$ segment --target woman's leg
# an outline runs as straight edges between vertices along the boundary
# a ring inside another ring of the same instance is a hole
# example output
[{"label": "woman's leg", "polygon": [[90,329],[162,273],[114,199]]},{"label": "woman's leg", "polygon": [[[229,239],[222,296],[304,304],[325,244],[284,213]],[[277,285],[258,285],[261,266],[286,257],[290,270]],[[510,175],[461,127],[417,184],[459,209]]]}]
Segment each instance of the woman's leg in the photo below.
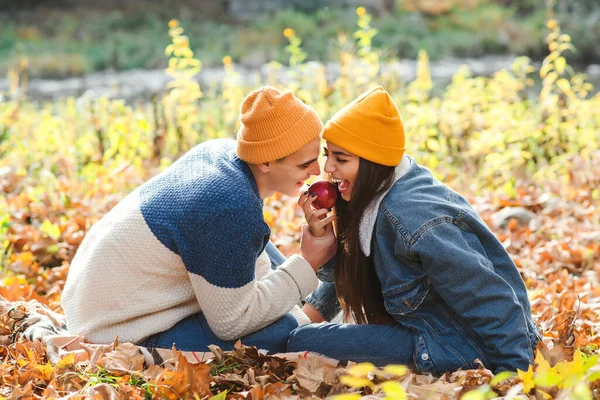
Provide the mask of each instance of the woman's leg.
[{"label": "woman's leg", "polygon": [[389,364],[401,364],[413,368],[413,332],[399,325],[369,325],[320,323],[302,326],[291,332],[287,348],[288,352],[310,351],[322,354],[340,361],[371,362],[376,365],[381,366]]},{"label": "woman's leg", "polygon": [[[206,319],[201,312],[190,316],[179,322],[168,330],[151,336],[139,344],[145,347],[153,348],[153,347],[170,349],[174,344],[177,349],[185,351],[199,351],[204,352],[209,351],[207,345],[216,344],[224,350],[231,350],[237,340],[230,341],[219,339],[211,330]],[[265,349],[272,353],[285,352],[289,333],[299,326],[294,316],[288,313],[278,320],[259,330],[241,338],[242,345],[255,346],[260,349]]]}]

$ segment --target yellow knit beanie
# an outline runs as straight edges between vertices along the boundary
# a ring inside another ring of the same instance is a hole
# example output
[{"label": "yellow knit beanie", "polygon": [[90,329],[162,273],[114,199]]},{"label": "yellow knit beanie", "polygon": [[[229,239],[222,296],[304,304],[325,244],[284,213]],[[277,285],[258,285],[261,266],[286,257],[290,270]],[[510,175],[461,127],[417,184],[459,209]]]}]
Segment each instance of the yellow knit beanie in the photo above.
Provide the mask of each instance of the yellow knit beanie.
[{"label": "yellow knit beanie", "polygon": [[323,127],[322,123],[315,111],[293,95],[291,91],[281,92],[274,87],[266,86],[249,94],[242,102],[240,120],[242,125],[237,135],[237,154],[239,158],[249,163],[258,164],[283,158],[295,152],[319,136]]},{"label": "yellow knit beanie", "polygon": [[364,93],[352,102],[336,113],[327,123],[323,132],[323,138],[355,155],[378,164],[389,166],[395,166],[399,164],[404,153],[405,140],[403,123],[398,110],[390,96],[382,87],[376,87]]}]

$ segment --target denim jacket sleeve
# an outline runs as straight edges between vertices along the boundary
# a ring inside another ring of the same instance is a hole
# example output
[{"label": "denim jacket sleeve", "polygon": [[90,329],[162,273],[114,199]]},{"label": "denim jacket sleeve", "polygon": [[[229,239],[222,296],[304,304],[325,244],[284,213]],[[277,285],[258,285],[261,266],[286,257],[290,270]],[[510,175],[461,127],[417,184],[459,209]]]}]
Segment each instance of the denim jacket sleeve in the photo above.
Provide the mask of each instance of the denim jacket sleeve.
[{"label": "denim jacket sleeve", "polygon": [[320,313],[324,320],[330,322],[341,310],[336,291],[334,282],[320,282],[316,290],[309,295],[306,300],[306,303],[310,304]]},{"label": "denim jacket sleeve", "polygon": [[321,315],[326,321],[330,321],[338,314],[341,309],[337,296],[334,283],[335,265],[335,256],[319,269],[317,275],[320,281],[318,288],[307,297],[306,302],[312,305]]},{"label": "denim jacket sleeve", "polygon": [[411,255],[419,257],[433,287],[449,307],[466,321],[481,338],[484,343],[489,360],[496,365],[497,371],[522,369],[526,371],[533,356],[527,328],[527,322],[524,310],[510,284],[494,271],[494,267],[487,257],[479,239],[474,233],[466,231],[451,223],[445,222],[429,228],[418,238],[412,247]]},{"label": "denim jacket sleeve", "polygon": [[335,276],[335,265],[336,257],[334,256],[328,261],[318,270],[317,275],[318,279],[323,282],[334,282]]}]

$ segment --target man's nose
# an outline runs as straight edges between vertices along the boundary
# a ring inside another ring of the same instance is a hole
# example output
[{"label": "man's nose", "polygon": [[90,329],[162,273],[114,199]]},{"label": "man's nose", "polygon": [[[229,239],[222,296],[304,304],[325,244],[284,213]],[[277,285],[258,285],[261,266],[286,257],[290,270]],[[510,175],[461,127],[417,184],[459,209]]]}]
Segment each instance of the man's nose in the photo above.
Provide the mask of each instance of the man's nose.
[{"label": "man's nose", "polygon": [[311,175],[320,175],[321,172],[319,162],[317,161],[315,161],[313,167],[312,172],[311,170]]}]

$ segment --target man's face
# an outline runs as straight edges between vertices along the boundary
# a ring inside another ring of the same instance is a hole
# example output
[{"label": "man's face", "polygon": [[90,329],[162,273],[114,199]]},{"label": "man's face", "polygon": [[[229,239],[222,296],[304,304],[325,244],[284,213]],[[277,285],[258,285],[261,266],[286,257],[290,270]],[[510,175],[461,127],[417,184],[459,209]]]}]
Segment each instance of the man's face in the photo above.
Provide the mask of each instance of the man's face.
[{"label": "man's face", "polygon": [[320,151],[321,138],[316,138],[299,150],[280,161],[274,161],[269,163],[270,169],[268,174],[269,187],[272,192],[278,192],[290,196],[297,196],[305,181],[311,176],[320,174],[320,167],[318,163],[318,159]]}]

